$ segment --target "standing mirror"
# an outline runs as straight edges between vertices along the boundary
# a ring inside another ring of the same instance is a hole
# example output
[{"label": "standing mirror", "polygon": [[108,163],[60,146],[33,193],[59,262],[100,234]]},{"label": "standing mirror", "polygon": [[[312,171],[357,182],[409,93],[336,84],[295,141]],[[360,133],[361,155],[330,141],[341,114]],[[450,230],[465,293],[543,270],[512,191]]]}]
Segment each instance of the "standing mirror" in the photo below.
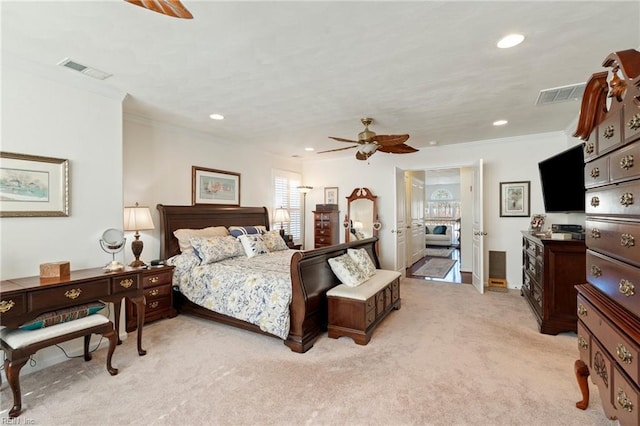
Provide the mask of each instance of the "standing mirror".
[{"label": "standing mirror", "polygon": [[377,206],[377,196],[373,195],[368,188],[356,188],[347,199],[347,212],[343,225],[345,228],[345,242],[354,241],[377,236],[382,224],[378,221]]}]

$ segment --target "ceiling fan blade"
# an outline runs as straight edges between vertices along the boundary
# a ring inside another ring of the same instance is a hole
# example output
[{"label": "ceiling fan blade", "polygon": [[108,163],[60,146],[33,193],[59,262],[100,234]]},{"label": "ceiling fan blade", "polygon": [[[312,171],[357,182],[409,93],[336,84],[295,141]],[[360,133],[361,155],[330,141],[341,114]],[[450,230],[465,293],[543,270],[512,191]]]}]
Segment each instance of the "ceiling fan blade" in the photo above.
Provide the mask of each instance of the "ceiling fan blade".
[{"label": "ceiling fan blade", "polygon": [[358,143],[358,141],[343,138],[333,137],[328,137],[331,139],[342,142],[354,143]]},{"label": "ceiling fan blade", "polygon": [[356,146],[358,145],[353,145],[353,146],[342,148],[335,149],[322,151],[317,152],[317,154],[332,152],[340,151],[350,149],[358,147]]},{"label": "ceiling fan blade", "polygon": [[168,16],[186,19],[193,19],[193,16],[179,0],[125,0],[125,1],[138,6],[163,14]]},{"label": "ceiling fan blade", "polygon": [[399,144],[401,145],[386,146],[382,146],[378,147],[378,151],[380,151],[388,153],[392,153],[401,154],[417,152],[418,150],[412,147],[405,144]]},{"label": "ceiling fan blade", "polygon": [[402,135],[377,135],[373,138],[379,145],[384,146],[398,145],[406,142],[409,138],[409,134],[404,134]]}]

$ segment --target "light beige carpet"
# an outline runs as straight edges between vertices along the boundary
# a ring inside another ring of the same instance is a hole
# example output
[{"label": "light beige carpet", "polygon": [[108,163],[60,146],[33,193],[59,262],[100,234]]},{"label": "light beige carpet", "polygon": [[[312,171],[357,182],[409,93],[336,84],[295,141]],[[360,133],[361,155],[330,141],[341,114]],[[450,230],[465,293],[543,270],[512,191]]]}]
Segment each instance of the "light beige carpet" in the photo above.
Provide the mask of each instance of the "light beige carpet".
[{"label": "light beige carpet", "polygon": [[421,276],[433,278],[444,278],[455,264],[456,260],[449,259],[445,258],[434,258],[428,260],[425,264],[412,273],[412,275],[417,276]]},{"label": "light beige carpet", "polygon": [[[540,334],[530,309],[518,292],[478,294],[472,286],[432,281],[406,279],[401,282],[402,308],[392,312],[380,325],[367,346],[357,346],[350,338],[330,339],[324,334],[307,354],[294,354],[277,339],[182,315],[148,324],[143,335],[147,356],[137,357],[135,332],[116,351],[113,362],[120,372],[115,378],[108,375],[104,366],[105,350],[96,352],[91,363],[76,359],[22,377],[25,411],[20,421],[40,425],[480,425],[611,425],[602,412],[596,387],[591,384],[592,402],[586,412],[574,408],[580,397],[572,366],[578,355],[575,333],[552,336]],[[6,383],[2,383],[0,421],[7,423],[6,415],[12,400]]]},{"label": "light beige carpet", "polygon": [[425,251],[425,256],[436,257],[449,257],[453,251],[455,249],[451,248],[426,248]]}]

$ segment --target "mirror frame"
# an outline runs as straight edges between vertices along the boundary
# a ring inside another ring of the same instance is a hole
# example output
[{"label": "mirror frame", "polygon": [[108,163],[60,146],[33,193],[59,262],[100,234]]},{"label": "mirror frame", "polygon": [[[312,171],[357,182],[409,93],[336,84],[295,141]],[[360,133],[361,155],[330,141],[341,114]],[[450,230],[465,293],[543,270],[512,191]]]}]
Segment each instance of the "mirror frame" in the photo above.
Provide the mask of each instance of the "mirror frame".
[{"label": "mirror frame", "polygon": [[372,220],[373,227],[372,232],[372,237],[377,237],[378,233],[381,228],[381,224],[378,219],[377,206],[377,196],[372,194],[371,189],[364,187],[360,188],[355,188],[352,192],[350,196],[346,197],[347,203],[347,212],[343,225],[345,229],[345,242],[350,242],[350,231],[351,203],[357,200],[363,199],[370,200],[373,205],[372,211],[373,215]]}]

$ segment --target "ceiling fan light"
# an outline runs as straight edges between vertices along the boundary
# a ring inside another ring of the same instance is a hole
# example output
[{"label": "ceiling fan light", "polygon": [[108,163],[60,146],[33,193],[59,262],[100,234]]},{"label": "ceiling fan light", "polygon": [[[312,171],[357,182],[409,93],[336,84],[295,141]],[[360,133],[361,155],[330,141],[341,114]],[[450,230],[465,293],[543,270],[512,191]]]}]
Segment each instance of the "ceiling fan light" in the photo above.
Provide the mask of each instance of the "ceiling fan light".
[{"label": "ceiling fan light", "polygon": [[364,143],[359,145],[358,150],[360,152],[364,154],[372,154],[377,150],[378,146],[377,144],[373,143]]}]

